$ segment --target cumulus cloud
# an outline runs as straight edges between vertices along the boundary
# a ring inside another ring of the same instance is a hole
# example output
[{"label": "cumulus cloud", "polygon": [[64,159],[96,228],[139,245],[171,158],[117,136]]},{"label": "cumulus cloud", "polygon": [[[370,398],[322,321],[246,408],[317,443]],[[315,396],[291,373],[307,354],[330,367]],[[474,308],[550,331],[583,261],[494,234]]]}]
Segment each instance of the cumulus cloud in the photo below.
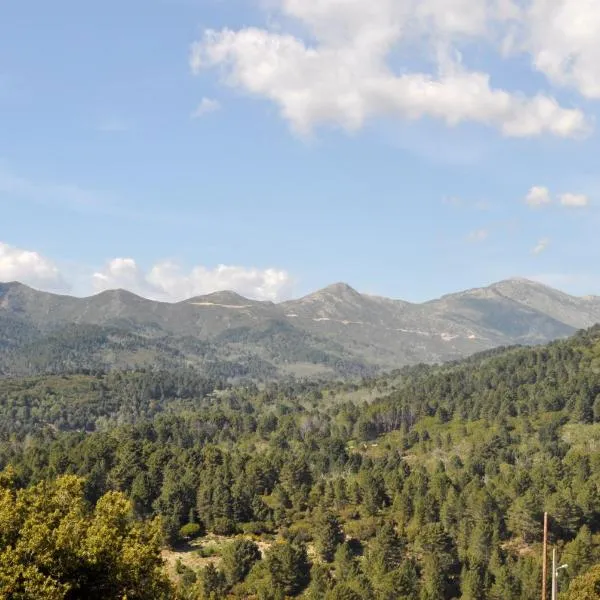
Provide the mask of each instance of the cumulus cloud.
[{"label": "cumulus cloud", "polygon": [[[539,186],[534,186],[529,191],[525,198],[525,202],[531,207],[536,208],[546,206],[553,203],[553,199],[551,195],[550,191],[547,187]],[[588,196],[584,194],[568,192],[560,195],[557,200],[562,207],[569,208],[585,208],[589,205],[590,201]]]},{"label": "cumulus cloud", "polygon": [[589,204],[589,198],[584,194],[565,193],[560,196],[559,200],[561,205],[568,208],[586,208]]},{"label": "cumulus cloud", "polygon": [[485,229],[480,229],[471,232],[468,236],[468,241],[475,243],[479,243],[485,241],[489,235],[489,231]]},{"label": "cumulus cloud", "polygon": [[542,238],[532,250],[533,254],[538,255],[545,251],[548,247],[551,241],[547,238]]},{"label": "cumulus cloud", "polygon": [[529,191],[525,198],[525,202],[532,207],[539,207],[550,204],[552,200],[548,188],[540,186],[533,186]]},{"label": "cumulus cloud", "polygon": [[600,80],[598,76],[598,65],[600,61],[600,4],[595,0],[532,0],[526,9],[517,13],[513,30],[513,50],[528,52],[531,56],[533,66],[548,77],[554,84],[574,88],[587,98],[596,99],[600,98]]},{"label": "cumulus cloud", "polygon": [[[493,87],[489,74],[470,70],[462,65],[458,47],[474,39],[492,37],[493,24],[513,19],[521,13],[507,1],[468,0],[275,0],[283,21],[298,25],[307,32],[310,43],[295,35],[252,27],[234,31],[229,29],[205,31],[203,38],[191,47],[190,65],[194,74],[208,68],[222,68],[225,83],[254,95],[273,101],[296,132],[308,135],[316,126],[332,123],[351,131],[360,129],[368,118],[388,116],[414,120],[423,117],[440,119],[451,125],[471,121],[497,128],[506,136],[527,137],[547,133],[562,137],[574,136],[587,132],[588,126],[581,110],[561,107],[555,99],[542,93],[530,97]],[[417,48],[422,58],[436,63],[432,72],[395,72],[390,59],[393,49]]]},{"label": "cumulus cloud", "polygon": [[192,118],[200,118],[209,114],[219,111],[221,107],[220,103],[216,100],[204,97],[199,104],[192,114]]},{"label": "cumulus cloud", "polygon": [[221,265],[211,269],[203,266],[197,266],[188,271],[183,270],[178,264],[168,261],[160,262],[146,272],[131,258],[116,258],[108,263],[105,268],[93,275],[93,284],[96,291],[111,289],[122,288],[146,297],[166,301],[178,301],[217,291],[230,290],[249,298],[276,301],[289,297],[292,290],[292,279],[286,271],[274,269],[260,269]]},{"label": "cumulus cloud", "polygon": [[65,291],[69,287],[65,281],[57,265],[47,258],[34,251],[22,249],[0,242],[0,281],[7,282],[18,281],[37,288],[58,291]]}]

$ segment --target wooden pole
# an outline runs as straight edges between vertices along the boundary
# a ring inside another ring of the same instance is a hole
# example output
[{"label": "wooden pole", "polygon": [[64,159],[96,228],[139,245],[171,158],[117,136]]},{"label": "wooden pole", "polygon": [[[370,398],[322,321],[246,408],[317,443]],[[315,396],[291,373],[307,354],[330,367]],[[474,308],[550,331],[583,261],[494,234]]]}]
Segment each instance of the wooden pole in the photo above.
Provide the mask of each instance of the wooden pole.
[{"label": "wooden pole", "polygon": [[548,531],[548,514],[546,511],[544,514],[543,548],[542,567],[542,600],[547,600],[547,553]]}]

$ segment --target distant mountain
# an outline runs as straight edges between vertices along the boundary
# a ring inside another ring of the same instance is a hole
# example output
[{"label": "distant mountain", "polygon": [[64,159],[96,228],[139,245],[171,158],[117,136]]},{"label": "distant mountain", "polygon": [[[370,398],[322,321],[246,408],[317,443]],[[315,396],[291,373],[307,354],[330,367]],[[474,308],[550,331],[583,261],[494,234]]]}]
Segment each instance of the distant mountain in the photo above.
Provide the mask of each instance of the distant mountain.
[{"label": "distant mountain", "polygon": [[17,282],[0,284],[0,374],[17,374],[87,368],[103,369],[145,366],[198,366],[225,377],[271,377],[288,373],[310,375],[318,373],[360,374],[422,362],[432,363],[455,359],[498,346],[541,343],[566,336],[600,322],[600,297],[577,298],[527,279],[511,279],[487,287],[464,291],[420,304],[362,294],[340,282],[302,298],[277,304],[247,299],[228,290],[173,303],[151,301],[122,290],[109,291],[87,298],[76,298],[37,291]]}]

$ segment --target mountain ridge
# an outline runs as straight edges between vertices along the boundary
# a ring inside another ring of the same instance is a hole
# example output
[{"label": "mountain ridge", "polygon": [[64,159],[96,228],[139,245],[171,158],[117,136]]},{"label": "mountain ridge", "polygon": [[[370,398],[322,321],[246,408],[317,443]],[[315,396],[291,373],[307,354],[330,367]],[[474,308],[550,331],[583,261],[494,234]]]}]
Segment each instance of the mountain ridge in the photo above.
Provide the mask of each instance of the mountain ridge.
[{"label": "mountain ridge", "polygon": [[[47,346],[48,362],[55,365],[60,362],[57,356],[67,356],[78,364],[87,358],[73,355],[72,347],[85,338],[84,347],[94,349],[89,363],[105,368],[154,364],[167,357],[184,365],[199,366],[220,362],[246,366],[252,364],[269,365],[266,371],[284,373],[338,373],[389,369],[409,364],[445,362],[500,346],[537,344],[564,337],[600,322],[600,297],[575,297],[537,282],[515,277],[482,287],[447,294],[437,299],[416,303],[360,293],[346,283],[338,282],[299,298],[276,303],[249,299],[229,289],[170,303],[151,300],[125,290],[111,290],[83,298],[38,291],[18,282],[0,283],[0,347],[11,347],[12,366],[0,358],[0,373],[10,373],[19,365],[39,364],[38,358],[32,356],[32,342]],[[95,343],[90,343],[90,336],[97,336]],[[63,339],[60,332],[68,330]]]},{"label": "mountain ridge", "polygon": [[327,292],[331,294],[342,291],[347,291],[365,297],[376,298],[418,306],[430,303],[451,296],[495,288],[503,284],[518,283],[534,288],[535,287],[558,292],[575,298],[586,299],[600,299],[600,295],[589,294],[582,296],[573,296],[553,287],[535,280],[521,277],[511,277],[485,285],[473,287],[458,291],[445,293],[438,297],[418,302],[405,300],[401,298],[361,292],[346,282],[339,281],[303,295],[290,299],[277,301],[261,300],[245,296],[231,289],[224,289],[189,297],[182,300],[169,301],[152,299],[123,288],[113,288],[83,296],[78,296],[66,293],[54,292],[44,290],[17,280],[5,281],[0,281],[0,297],[5,289],[19,288],[42,294],[58,297],[85,300],[118,293],[124,294],[144,300],[164,304],[178,304],[188,302],[195,299],[225,294],[235,296],[248,301],[266,304],[282,305],[287,303],[294,302]]}]

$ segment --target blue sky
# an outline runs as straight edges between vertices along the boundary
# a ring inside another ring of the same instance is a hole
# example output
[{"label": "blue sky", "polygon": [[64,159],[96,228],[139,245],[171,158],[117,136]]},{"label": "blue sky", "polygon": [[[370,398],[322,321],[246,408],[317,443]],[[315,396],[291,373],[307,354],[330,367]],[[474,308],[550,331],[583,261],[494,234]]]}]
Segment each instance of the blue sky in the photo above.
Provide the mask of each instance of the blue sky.
[{"label": "blue sky", "polygon": [[302,0],[139,0],[93,2],[22,0],[0,6],[0,280],[18,279],[44,289],[85,295],[109,287],[125,287],[147,296],[172,300],[225,287],[256,297],[274,299],[297,296],[342,279],[364,292],[418,301],[513,276],[533,277],[575,294],[600,293],[599,138],[596,124],[600,95],[595,83],[600,47],[600,8],[582,24],[575,2],[532,0],[526,4],[473,0],[465,12],[462,0]]}]

